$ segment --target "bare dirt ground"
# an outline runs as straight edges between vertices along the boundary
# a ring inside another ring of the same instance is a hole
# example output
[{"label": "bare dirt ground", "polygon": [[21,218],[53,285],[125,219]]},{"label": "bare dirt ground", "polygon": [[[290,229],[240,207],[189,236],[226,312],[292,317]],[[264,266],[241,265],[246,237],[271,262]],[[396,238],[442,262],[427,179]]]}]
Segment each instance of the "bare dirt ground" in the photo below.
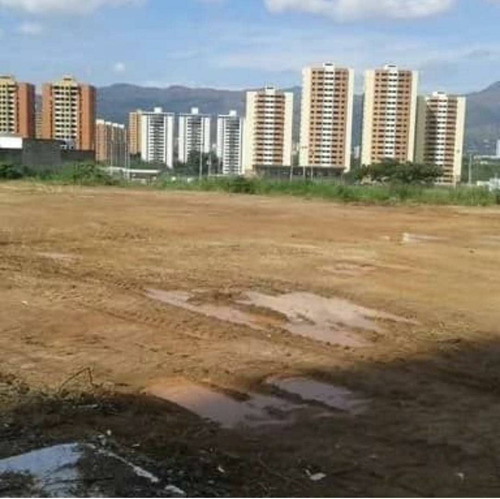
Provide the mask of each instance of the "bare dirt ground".
[{"label": "bare dirt ground", "polygon": [[116,446],[138,452],[159,473],[175,474],[175,482],[191,495],[410,496],[499,496],[500,488],[500,209],[447,207],[385,207],[338,205],[319,201],[212,194],[58,187],[0,183],[0,458],[53,443],[94,439],[107,431]]}]

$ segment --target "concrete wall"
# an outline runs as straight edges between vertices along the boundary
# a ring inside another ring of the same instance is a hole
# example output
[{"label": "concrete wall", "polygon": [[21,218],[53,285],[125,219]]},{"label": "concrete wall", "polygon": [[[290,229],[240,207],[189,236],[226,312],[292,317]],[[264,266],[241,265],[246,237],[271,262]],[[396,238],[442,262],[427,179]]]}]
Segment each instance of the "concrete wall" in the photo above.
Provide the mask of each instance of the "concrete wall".
[{"label": "concrete wall", "polygon": [[[22,144],[22,148],[16,147],[0,147],[0,162],[11,163],[15,165],[33,170],[45,170],[51,168],[57,168],[61,166],[61,155],[60,142],[49,140],[23,139]],[[4,146],[9,144],[3,144]]]},{"label": "concrete wall", "polygon": [[55,141],[29,140],[25,140],[23,143],[22,158],[22,166],[32,169],[58,168],[62,165],[61,156],[61,150],[59,142]]},{"label": "concrete wall", "polygon": [[61,157],[62,163],[68,163],[91,162],[95,162],[95,151],[69,150],[61,150]]}]

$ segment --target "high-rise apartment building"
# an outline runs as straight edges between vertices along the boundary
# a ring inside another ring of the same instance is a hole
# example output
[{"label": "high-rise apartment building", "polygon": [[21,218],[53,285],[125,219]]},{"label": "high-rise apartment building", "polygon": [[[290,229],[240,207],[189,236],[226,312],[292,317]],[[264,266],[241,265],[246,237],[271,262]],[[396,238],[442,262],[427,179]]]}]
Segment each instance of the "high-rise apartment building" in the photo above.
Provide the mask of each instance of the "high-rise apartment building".
[{"label": "high-rise apartment building", "polygon": [[128,144],[126,127],[122,124],[113,123],[98,119],[96,122],[96,161],[100,162],[109,166],[122,167],[127,166]]},{"label": "high-rise apartment building", "polygon": [[387,65],[383,69],[371,70],[367,71],[365,77],[365,88],[362,145],[362,164],[369,165],[390,159],[400,162],[413,161],[415,152],[415,139],[416,117],[418,82],[418,72],[400,69],[392,65]]},{"label": "high-rise apartment building", "polygon": [[243,172],[242,164],[243,146],[243,135],[244,119],[237,114],[237,111],[230,111],[229,115],[221,115],[218,117],[217,138],[217,155],[222,164],[222,173],[225,175],[241,175]]},{"label": "high-rise apartment building", "polygon": [[247,92],[246,115],[244,141],[244,148],[243,163],[245,172],[249,173],[255,171],[257,167],[284,166],[291,166],[292,156],[293,99],[293,93],[280,91],[273,87],[267,87],[262,90]]},{"label": "high-rise apartment building", "polygon": [[354,70],[338,67],[333,64],[327,63],[320,66],[308,67],[303,72],[300,149],[299,160],[301,166],[308,166],[318,168],[334,168],[343,171],[349,171],[351,166],[351,152],[353,113],[354,89]]},{"label": "high-rise apartment building", "polygon": [[211,152],[211,115],[200,114],[199,108],[192,108],[190,114],[179,114],[179,161],[183,163],[187,162],[190,154],[193,152],[201,152],[207,154]]},{"label": "high-rise apartment building", "polygon": [[87,151],[95,151],[96,92],[93,86],[78,83],[74,78],[67,76],[60,81],[43,85],[42,96],[42,138],[59,140],[64,142],[66,148]]},{"label": "high-rise apartment building", "polygon": [[36,107],[35,108],[35,136],[38,140],[42,138],[42,108],[41,103],[37,103]]},{"label": "high-rise apartment building", "polygon": [[163,108],[159,107],[150,112],[141,111],[141,159],[146,162],[160,164],[164,164],[168,167],[173,169],[174,163],[174,136],[175,114],[163,112]]},{"label": "high-rise apartment building", "polygon": [[129,113],[129,151],[131,156],[136,156],[141,154],[141,133],[142,129],[141,120],[142,110],[137,110]]},{"label": "high-rise apartment building", "polygon": [[17,82],[12,76],[0,76],[0,133],[6,133],[16,135],[25,138],[35,138],[36,133],[35,126],[35,88],[33,84]]},{"label": "high-rise apartment building", "polygon": [[441,167],[444,175],[439,179],[439,183],[455,185],[460,182],[461,177],[464,139],[466,98],[439,92],[436,92],[429,96],[418,97],[416,148],[415,161],[419,163],[431,164]]}]

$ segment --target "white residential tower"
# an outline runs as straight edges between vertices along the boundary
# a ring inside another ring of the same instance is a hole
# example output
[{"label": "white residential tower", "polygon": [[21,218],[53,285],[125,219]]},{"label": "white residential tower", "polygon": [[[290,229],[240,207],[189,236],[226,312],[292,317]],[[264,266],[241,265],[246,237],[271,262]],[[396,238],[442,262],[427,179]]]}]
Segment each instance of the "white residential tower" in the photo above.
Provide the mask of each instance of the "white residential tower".
[{"label": "white residential tower", "polygon": [[225,175],[238,176],[243,174],[242,162],[243,148],[243,137],[244,119],[238,116],[237,111],[230,111],[229,115],[221,115],[218,117],[217,130],[217,155],[222,164],[222,173]]},{"label": "white residential tower", "polygon": [[174,134],[175,114],[164,112],[162,108],[158,107],[151,112],[141,111],[141,160],[151,163],[164,164],[169,168],[173,168],[174,162]]},{"label": "white residential tower", "polygon": [[190,154],[193,152],[209,154],[211,150],[211,115],[201,114],[198,108],[192,108],[190,114],[183,114],[179,115],[179,161],[183,163],[187,162]]}]

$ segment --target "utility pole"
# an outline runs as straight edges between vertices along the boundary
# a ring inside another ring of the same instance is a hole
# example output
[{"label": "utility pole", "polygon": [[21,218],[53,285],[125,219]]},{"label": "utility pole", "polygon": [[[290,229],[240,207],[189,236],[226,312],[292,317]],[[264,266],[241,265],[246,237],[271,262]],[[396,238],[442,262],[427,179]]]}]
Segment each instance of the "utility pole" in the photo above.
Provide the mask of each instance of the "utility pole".
[{"label": "utility pole", "polygon": [[199,178],[200,182],[202,180],[203,172],[203,146],[201,125],[201,121],[200,120],[199,140],[200,147],[199,148],[199,152],[200,156],[199,161]]},{"label": "utility pole", "polygon": [[473,157],[473,153],[469,154],[469,158],[468,175],[468,185],[471,186],[472,186],[472,175]]}]

